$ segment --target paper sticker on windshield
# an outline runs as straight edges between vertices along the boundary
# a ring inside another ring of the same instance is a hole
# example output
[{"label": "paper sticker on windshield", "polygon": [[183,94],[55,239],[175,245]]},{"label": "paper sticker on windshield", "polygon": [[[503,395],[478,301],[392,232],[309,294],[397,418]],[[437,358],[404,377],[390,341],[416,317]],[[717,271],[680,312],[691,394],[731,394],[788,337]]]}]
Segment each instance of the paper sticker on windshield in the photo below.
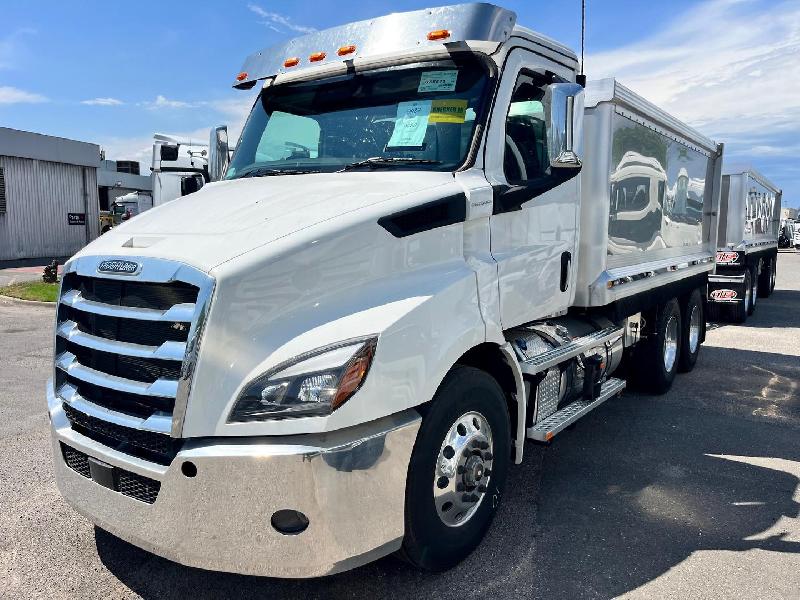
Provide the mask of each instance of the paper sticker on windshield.
[{"label": "paper sticker on windshield", "polygon": [[458,72],[457,70],[443,70],[441,71],[428,71],[422,73],[418,90],[419,93],[431,92],[454,91],[456,87],[456,83]]},{"label": "paper sticker on windshield", "polygon": [[430,114],[428,119],[430,123],[455,123],[460,124],[465,122],[468,100],[452,99],[454,100],[433,100],[431,106]]},{"label": "paper sticker on windshield", "polygon": [[422,147],[427,129],[428,120],[431,110],[431,100],[415,101],[402,102],[398,104],[395,126],[387,147]]}]

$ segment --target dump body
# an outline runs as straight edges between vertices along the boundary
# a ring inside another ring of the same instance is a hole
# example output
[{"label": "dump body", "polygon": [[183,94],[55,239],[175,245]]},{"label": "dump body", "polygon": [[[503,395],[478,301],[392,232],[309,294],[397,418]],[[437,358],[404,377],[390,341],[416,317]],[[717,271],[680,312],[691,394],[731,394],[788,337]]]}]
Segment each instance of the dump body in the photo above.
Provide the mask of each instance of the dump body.
[{"label": "dump body", "polygon": [[660,286],[681,278],[713,270],[717,228],[716,217],[720,194],[722,148],[705,136],[674,118],[613,79],[588,82],[586,92],[584,130],[585,161],[582,176],[581,227],[576,306],[604,306],[622,298]]},{"label": "dump body", "polygon": [[779,234],[782,192],[762,175],[752,168],[728,172],[722,176],[722,197],[725,201],[721,202],[718,235],[718,247],[719,251],[740,250],[748,252],[769,247],[776,247]]}]

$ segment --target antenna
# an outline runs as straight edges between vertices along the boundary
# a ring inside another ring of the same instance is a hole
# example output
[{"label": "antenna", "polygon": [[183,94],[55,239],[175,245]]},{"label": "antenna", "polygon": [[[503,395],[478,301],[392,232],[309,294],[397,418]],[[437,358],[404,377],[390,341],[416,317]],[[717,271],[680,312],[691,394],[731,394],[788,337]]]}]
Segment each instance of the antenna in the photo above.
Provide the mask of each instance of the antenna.
[{"label": "antenna", "polygon": [[586,85],[586,76],[584,72],[584,63],[586,16],[586,0],[581,0],[581,50],[580,73],[576,78],[576,82],[584,88]]}]

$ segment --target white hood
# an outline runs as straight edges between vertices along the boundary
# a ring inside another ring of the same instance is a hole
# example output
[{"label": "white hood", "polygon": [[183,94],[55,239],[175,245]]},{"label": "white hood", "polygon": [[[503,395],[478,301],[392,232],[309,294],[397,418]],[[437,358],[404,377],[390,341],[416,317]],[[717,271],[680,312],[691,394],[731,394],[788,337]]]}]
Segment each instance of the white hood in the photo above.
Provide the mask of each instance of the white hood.
[{"label": "white hood", "polygon": [[153,256],[181,261],[208,271],[218,264],[270,242],[314,225],[374,204],[454,182],[453,174],[444,172],[374,171],[370,172],[330,173],[249,178],[208,184],[198,192],[150,210],[111,230],[83,249],[78,255]]}]

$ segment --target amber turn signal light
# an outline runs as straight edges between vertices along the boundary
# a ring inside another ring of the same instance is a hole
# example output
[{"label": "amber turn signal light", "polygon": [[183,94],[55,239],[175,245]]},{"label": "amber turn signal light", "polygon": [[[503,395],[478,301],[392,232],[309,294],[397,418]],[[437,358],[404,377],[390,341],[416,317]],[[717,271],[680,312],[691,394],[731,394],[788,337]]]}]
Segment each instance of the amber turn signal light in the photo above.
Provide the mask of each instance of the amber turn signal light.
[{"label": "amber turn signal light", "polygon": [[309,61],[312,62],[318,62],[323,60],[327,57],[325,52],[314,52],[316,53],[312,53],[309,57]]},{"label": "amber turn signal light", "polygon": [[236,80],[242,82],[240,81],[244,81],[247,78],[248,74],[247,72],[241,72],[236,76]]},{"label": "amber turn signal light", "polygon": [[343,46],[338,49],[337,54],[340,56],[345,56],[354,53],[356,50],[356,46],[351,44],[352,45],[347,45]]},{"label": "amber turn signal light", "polygon": [[450,37],[451,33],[450,31],[445,29],[437,30],[432,31],[427,34],[427,39],[431,41],[437,41],[446,39]]},{"label": "amber turn signal light", "polygon": [[299,64],[300,60],[298,57],[290,57],[292,58],[287,58],[284,63],[284,67],[288,68],[296,66]]}]

